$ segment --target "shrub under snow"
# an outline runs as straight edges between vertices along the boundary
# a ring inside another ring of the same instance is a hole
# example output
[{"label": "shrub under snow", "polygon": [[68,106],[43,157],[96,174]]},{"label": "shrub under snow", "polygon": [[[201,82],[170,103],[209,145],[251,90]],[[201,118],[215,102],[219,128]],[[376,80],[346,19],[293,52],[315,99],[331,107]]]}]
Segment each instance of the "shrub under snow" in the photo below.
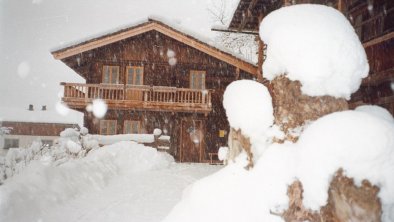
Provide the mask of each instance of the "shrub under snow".
[{"label": "shrub under snow", "polygon": [[83,194],[92,190],[102,189],[115,175],[122,175],[126,176],[131,173],[139,172],[167,167],[174,159],[166,153],[159,152],[155,149],[138,144],[134,142],[122,142],[91,151],[86,157],[78,159],[72,159],[60,165],[56,165],[52,162],[42,161],[34,161],[18,175],[5,181],[4,185],[0,186],[0,221],[29,221],[36,217],[37,221],[39,220],[39,215],[43,214],[48,207],[53,205],[60,204],[75,197]]},{"label": "shrub under snow", "polygon": [[308,5],[296,5],[287,7],[283,7],[271,13],[264,18],[260,26],[260,37],[267,45],[267,57],[263,65],[263,69],[264,77],[271,80],[280,75],[284,74],[291,80],[299,80],[302,85],[302,92],[310,96],[318,96],[327,95],[349,99],[351,94],[359,88],[362,79],[368,75],[369,67],[367,60],[366,54],[353,28],[347,19],[338,11],[331,7],[320,5],[306,4]]},{"label": "shrub under snow", "polygon": [[252,140],[257,140],[266,133],[267,129],[273,124],[274,118],[273,113],[272,100],[267,88],[263,84],[250,80],[238,80],[240,81],[235,81],[228,85],[223,97],[223,105],[226,111],[226,114],[231,127],[237,130],[241,129],[242,133],[247,136]]}]

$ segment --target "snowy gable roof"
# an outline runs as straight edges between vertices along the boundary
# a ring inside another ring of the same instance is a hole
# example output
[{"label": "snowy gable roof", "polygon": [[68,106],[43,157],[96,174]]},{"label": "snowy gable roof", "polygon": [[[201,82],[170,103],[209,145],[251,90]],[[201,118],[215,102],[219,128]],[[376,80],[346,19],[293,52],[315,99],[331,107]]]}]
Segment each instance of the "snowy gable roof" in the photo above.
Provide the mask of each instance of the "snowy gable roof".
[{"label": "snowy gable roof", "polygon": [[124,39],[142,34],[149,31],[155,30],[174,39],[198,50],[250,73],[253,74],[257,74],[257,66],[251,61],[223,47],[204,37],[179,27],[179,25],[170,23],[161,18],[154,17],[150,17],[146,20],[138,23],[131,26],[96,37],[77,43],[68,46],[51,52],[55,59],[63,59],[86,51],[107,45]]},{"label": "snowy gable roof", "polygon": [[70,110],[66,115],[62,115],[54,109],[49,109],[45,111],[39,110],[30,111],[26,109],[11,107],[0,107],[0,122],[4,121],[17,122],[23,122],[44,123],[48,123],[71,124],[77,124],[82,125],[83,121],[83,115],[78,112]]}]

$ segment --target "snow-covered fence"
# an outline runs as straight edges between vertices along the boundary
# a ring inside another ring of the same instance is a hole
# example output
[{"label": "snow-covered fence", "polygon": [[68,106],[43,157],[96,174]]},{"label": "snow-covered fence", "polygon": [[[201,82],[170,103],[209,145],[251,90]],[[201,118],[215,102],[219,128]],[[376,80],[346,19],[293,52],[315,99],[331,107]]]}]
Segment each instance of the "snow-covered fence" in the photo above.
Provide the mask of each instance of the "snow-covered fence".
[{"label": "snow-covered fence", "polygon": [[58,165],[63,163],[70,159],[81,158],[85,156],[91,150],[99,147],[98,142],[90,137],[89,137],[87,129],[83,127],[79,131],[78,129],[68,128],[61,132],[59,140],[51,147],[42,144],[40,140],[34,141],[30,147],[26,148],[10,148],[5,156],[0,158],[0,185],[7,179],[18,173],[29,164],[32,160],[38,160],[42,162],[53,162],[54,165]]},{"label": "snow-covered fence", "polygon": [[129,134],[107,135],[87,135],[86,138],[89,138],[93,140],[97,141],[100,146],[106,145],[110,145],[121,141],[132,141],[152,147],[157,149],[161,151],[164,151],[169,150],[171,145],[170,140],[170,136],[164,135],[162,135],[162,131],[159,129],[155,129],[153,133],[154,134]]},{"label": "snow-covered fence", "polygon": [[5,156],[0,156],[0,186],[5,179],[9,178],[18,173],[25,167],[31,162],[29,161],[40,159],[46,147],[42,145],[41,141],[38,140],[33,142],[31,146],[27,148],[10,148]]}]

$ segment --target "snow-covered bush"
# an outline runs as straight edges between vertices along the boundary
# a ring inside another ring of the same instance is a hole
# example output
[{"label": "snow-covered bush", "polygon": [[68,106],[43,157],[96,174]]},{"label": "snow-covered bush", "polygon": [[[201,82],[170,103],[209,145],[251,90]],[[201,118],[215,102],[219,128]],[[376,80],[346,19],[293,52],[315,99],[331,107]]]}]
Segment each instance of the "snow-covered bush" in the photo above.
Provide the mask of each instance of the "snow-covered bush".
[{"label": "snow-covered bush", "polygon": [[59,165],[66,162],[71,159],[80,158],[84,157],[90,151],[99,147],[98,142],[87,133],[88,132],[86,128],[82,128],[81,130],[70,128],[68,128],[60,133],[60,137],[56,143],[51,147],[43,146],[40,140],[35,141],[27,148],[13,148],[9,149],[5,157],[0,157],[0,184],[4,182],[7,179],[19,173],[34,160],[39,160],[45,162],[50,162],[55,165]]},{"label": "snow-covered bush", "polygon": [[115,176],[124,177],[129,176],[134,173],[164,168],[168,167],[174,160],[169,154],[162,152],[158,152],[156,149],[132,142],[120,142],[115,144],[90,151],[85,158],[71,158],[66,162],[59,165],[52,162],[49,165],[46,160],[34,161],[19,174],[7,180],[0,188],[0,221],[32,221],[41,216],[50,207],[64,202],[94,190],[99,190],[105,187]]},{"label": "snow-covered bush", "polygon": [[44,148],[40,140],[37,140],[32,143],[30,147],[26,148],[10,148],[4,157],[0,155],[0,184],[2,184],[6,179],[11,177],[20,172],[24,168],[33,160],[40,159]]},{"label": "snow-covered bush", "polygon": [[14,128],[10,127],[0,127],[0,137],[2,135],[9,134],[12,130]]},{"label": "snow-covered bush", "polygon": [[231,127],[237,130],[240,129],[244,135],[248,136],[252,142],[259,140],[267,131],[273,123],[274,119],[273,113],[272,100],[267,88],[263,84],[250,80],[240,80],[233,82],[227,87],[223,97],[223,105],[226,111],[226,114]]},{"label": "snow-covered bush", "polygon": [[301,91],[305,94],[311,96],[318,96],[329,95],[334,97],[350,99],[350,95],[358,89],[362,79],[368,75],[369,67],[365,51],[353,28],[350,23],[342,13],[329,6],[307,4],[309,5],[296,5],[289,7],[283,7],[271,13],[264,18],[260,26],[260,37],[267,45],[267,56],[263,66],[264,77],[272,81],[277,76],[284,74],[291,80],[299,80],[302,85]]}]

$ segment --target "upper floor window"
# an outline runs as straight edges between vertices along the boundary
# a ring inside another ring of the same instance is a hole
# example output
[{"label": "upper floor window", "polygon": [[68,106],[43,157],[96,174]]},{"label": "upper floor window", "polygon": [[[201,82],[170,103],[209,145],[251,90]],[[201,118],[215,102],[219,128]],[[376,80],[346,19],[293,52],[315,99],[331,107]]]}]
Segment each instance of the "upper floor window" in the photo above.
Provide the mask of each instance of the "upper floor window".
[{"label": "upper floor window", "polygon": [[190,72],[190,88],[193,89],[205,89],[205,79],[206,73],[205,71],[201,71],[193,70],[191,71]]},{"label": "upper floor window", "polygon": [[141,126],[140,121],[131,120],[128,120],[124,121],[124,134],[137,134],[141,133]]},{"label": "upper floor window", "polygon": [[118,84],[119,82],[119,66],[109,66],[105,65],[104,67],[103,65],[103,76],[102,83],[113,84]]},{"label": "upper floor window", "polygon": [[10,139],[6,138],[5,140],[4,138],[4,149],[14,148],[18,148],[19,146],[19,139]]},{"label": "upper floor window", "polygon": [[137,66],[128,66],[126,72],[126,83],[132,85],[143,85],[143,67]]},{"label": "upper floor window", "polygon": [[115,120],[101,120],[100,123],[100,134],[103,135],[115,135],[116,133],[116,129],[117,121]]}]

